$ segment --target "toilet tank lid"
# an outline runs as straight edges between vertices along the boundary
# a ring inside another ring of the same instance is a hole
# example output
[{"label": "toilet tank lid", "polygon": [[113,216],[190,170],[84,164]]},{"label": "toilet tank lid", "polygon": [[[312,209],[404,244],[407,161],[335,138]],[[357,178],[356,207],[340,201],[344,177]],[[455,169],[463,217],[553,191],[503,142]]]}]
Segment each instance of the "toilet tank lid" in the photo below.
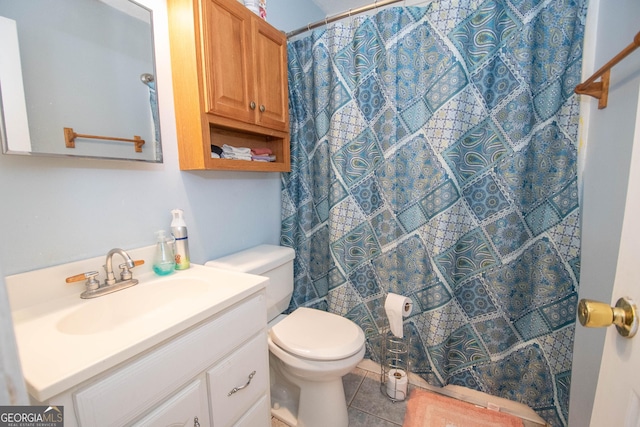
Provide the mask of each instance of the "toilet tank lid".
[{"label": "toilet tank lid", "polygon": [[226,256],[205,263],[206,266],[215,267],[223,269],[259,275],[263,274],[288,262],[295,258],[295,252],[292,248],[274,245],[268,245],[264,244]]}]

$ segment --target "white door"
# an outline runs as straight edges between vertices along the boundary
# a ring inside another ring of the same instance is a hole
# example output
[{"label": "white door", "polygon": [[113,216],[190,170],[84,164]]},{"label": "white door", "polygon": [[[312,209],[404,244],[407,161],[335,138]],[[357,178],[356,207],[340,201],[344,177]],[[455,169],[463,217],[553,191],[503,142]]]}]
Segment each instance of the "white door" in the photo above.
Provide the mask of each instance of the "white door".
[{"label": "white door", "polygon": [[[590,427],[614,426],[629,427],[640,427],[640,333],[630,339],[621,337],[612,325],[607,332]],[[640,305],[640,103],[639,101],[635,127],[633,150],[618,261],[612,299],[612,305],[621,297],[625,296],[633,299]]]}]

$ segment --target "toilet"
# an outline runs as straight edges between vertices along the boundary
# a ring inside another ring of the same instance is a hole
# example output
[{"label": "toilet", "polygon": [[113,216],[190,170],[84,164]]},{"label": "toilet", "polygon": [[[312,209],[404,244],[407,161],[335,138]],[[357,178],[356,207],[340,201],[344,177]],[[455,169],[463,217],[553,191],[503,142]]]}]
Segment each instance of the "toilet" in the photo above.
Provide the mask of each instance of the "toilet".
[{"label": "toilet", "polygon": [[294,249],[273,245],[262,245],[208,262],[204,265],[225,269],[266,276],[270,279],[267,289],[268,343],[270,352],[271,408],[272,415],[290,425],[298,427],[348,427],[347,406],[342,381],[342,377],[353,370],[364,357],[365,349],[365,337],[361,328],[347,318],[313,308],[299,308],[288,315],[281,314],[288,308],[293,292],[293,261],[295,254]]}]

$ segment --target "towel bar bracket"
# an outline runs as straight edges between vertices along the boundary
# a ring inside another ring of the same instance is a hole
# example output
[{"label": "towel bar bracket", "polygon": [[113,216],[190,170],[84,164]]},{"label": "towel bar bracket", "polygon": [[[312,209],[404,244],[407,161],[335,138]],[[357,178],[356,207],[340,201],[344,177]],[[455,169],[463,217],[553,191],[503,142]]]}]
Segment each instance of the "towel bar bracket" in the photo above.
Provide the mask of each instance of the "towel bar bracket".
[{"label": "towel bar bracket", "polygon": [[[608,95],[609,89],[611,68],[631,53],[640,46],[640,32],[638,32],[634,38],[632,43],[627,46],[584,82],[577,85],[574,90],[576,94],[592,96],[598,99],[598,108],[601,109],[606,108],[608,101]],[[601,81],[596,81],[599,77]]]},{"label": "towel bar bracket", "polygon": [[586,95],[591,96],[598,99],[598,108],[602,109],[606,108],[608,101],[608,94],[610,79],[610,69],[607,69],[602,75],[600,81],[587,84],[584,83],[576,86],[575,91],[576,94]]}]

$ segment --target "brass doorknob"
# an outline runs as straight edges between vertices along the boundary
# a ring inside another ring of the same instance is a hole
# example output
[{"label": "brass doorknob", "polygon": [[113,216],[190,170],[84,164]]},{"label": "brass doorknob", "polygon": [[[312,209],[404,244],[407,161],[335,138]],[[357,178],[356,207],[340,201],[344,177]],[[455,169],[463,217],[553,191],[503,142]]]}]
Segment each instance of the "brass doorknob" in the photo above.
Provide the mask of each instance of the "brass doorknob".
[{"label": "brass doorknob", "polygon": [[637,307],[635,303],[631,298],[623,297],[618,300],[615,307],[611,307],[606,303],[585,299],[581,299],[578,305],[578,317],[581,324],[586,327],[606,327],[611,325],[615,325],[620,335],[627,338],[632,338],[636,333],[638,329],[638,318],[636,314]]}]

